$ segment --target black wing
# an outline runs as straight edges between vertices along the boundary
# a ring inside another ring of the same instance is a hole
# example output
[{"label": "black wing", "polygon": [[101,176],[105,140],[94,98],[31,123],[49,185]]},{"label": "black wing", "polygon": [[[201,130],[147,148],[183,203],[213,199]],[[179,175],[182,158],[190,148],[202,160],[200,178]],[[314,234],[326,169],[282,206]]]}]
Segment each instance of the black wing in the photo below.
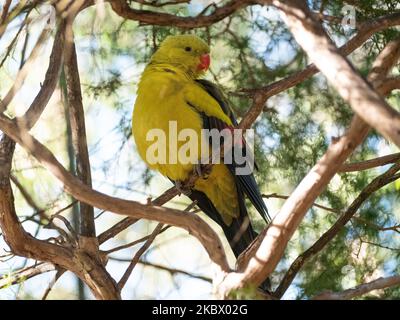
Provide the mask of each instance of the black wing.
[{"label": "black wing", "polygon": [[[226,164],[234,177],[237,184],[243,191],[266,222],[269,223],[271,220],[266,206],[261,195],[257,184],[253,174],[243,175],[236,175],[236,169],[243,166],[243,164],[238,164],[233,161],[233,164]],[[200,79],[196,80],[220,105],[224,112],[224,113],[228,115],[235,127],[238,125],[237,121],[227,101],[218,87],[211,82],[203,79]],[[228,127],[226,123],[217,118],[208,116],[202,113],[204,127],[207,129],[214,129],[222,130]],[[249,151],[244,148],[248,148],[247,143],[243,143],[244,152]]]}]

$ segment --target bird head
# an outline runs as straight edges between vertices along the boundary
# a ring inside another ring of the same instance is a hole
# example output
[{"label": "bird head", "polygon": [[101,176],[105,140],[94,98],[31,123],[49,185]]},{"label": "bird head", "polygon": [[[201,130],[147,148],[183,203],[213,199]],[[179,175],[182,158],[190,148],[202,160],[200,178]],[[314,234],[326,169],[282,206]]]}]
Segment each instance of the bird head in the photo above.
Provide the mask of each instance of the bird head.
[{"label": "bird head", "polygon": [[208,69],[210,64],[210,47],[201,39],[194,35],[177,35],[167,37],[160,45],[158,49],[151,58],[152,63],[161,63],[170,64],[179,68],[195,79],[205,73]]}]

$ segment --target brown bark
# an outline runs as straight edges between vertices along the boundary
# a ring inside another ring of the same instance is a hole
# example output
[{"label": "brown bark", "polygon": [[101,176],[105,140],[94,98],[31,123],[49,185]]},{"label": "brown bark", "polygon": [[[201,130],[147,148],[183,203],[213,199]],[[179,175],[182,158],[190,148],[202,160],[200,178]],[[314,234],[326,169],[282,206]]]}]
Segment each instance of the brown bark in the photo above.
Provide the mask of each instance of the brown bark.
[{"label": "brown bark", "polygon": [[[92,186],[91,171],[86,134],[84,108],[82,102],[81,86],[80,82],[77,59],[75,45],[73,39],[72,40],[70,51],[66,58],[64,66],[67,89],[67,101],[71,126],[72,143],[75,155],[76,172],[77,177],[84,183],[90,187]],[[94,217],[94,211],[92,207],[84,203],[80,203],[80,235],[89,238],[95,238],[96,236]]]},{"label": "brown bark", "polygon": [[315,300],[345,300],[350,299],[364,295],[374,290],[385,289],[390,287],[399,286],[400,284],[400,276],[398,275],[384,278],[379,278],[370,282],[362,284],[350,289],[345,290],[341,292],[325,292],[320,294],[313,298]]},{"label": "brown bark", "polygon": [[161,12],[154,12],[146,10],[139,10],[131,8],[126,0],[108,0],[112,8],[117,14],[126,19],[139,21],[139,23],[163,26],[171,26],[188,29],[204,27],[209,26],[229,16],[235,12],[245,7],[255,3],[254,1],[244,0],[231,0],[223,6],[216,8],[212,14],[208,15],[199,15],[195,17],[182,17]]}]

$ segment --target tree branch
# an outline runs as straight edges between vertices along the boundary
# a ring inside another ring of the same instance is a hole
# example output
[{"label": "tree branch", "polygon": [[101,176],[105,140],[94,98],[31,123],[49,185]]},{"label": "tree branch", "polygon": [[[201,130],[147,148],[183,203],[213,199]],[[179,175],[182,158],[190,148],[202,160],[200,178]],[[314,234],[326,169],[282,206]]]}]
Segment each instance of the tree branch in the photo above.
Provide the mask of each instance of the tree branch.
[{"label": "tree branch", "polygon": [[53,280],[50,282],[43,295],[41,300],[46,300],[52,289],[60,277],[65,273],[65,269],[58,269],[56,273]]},{"label": "tree branch", "polygon": [[20,89],[25,81],[26,77],[32,69],[32,66],[40,53],[43,46],[48,38],[50,34],[50,29],[45,28],[40,35],[29,57],[24,64],[19,70],[16,76],[13,84],[5,96],[0,102],[0,113],[3,113],[7,108],[10,103],[16,94]]},{"label": "tree branch", "polygon": [[[344,162],[354,150],[368,135],[369,129],[367,124],[355,115],[347,132],[331,144],[324,155],[299,184],[270,224],[255,240],[249,248],[239,258],[237,262],[237,273],[229,273],[219,287],[219,294],[224,297],[233,289],[243,287],[249,283],[258,285],[272,273],[282,256],[289,240],[297,228],[306,213],[325,188]],[[381,79],[385,78],[390,69],[397,61],[400,55],[400,41],[396,40],[389,43],[376,59],[369,77],[373,83],[380,83]]]},{"label": "tree branch", "polygon": [[166,6],[171,5],[183,4],[187,4],[190,3],[190,0],[178,0],[172,1],[160,2],[157,0],[145,1],[147,0],[134,0],[136,3],[157,8]]},{"label": "tree branch", "polygon": [[[282,14],[283,19],[288,26],[297,41],[307,54],[345,101],[347,101],[357,115],[386,138],[390,140],[400,147],[400,114],[392,108],[372,89],[370,84],[364,79],[342,55],[325,32],[321,25],[311,13],[306,3],[301,0],[292,0],[284,2],[277,0],[273,0],[273,5],[280,9]],[[392,51],[392,55],[399,55],[400,47],[395,42],[391,43],[397,49]]]},{"label": "tree branch", "polygon": [[374,290],[385,289],[390,287],[399,286],[400,284],[400,276],[396,275],[397,276],[393,276],[384,278],[379,278],[370,282],[362,284],[350,289],[345,290],[341,292],[325,292],[318,295],[313,298],[313,300],[345,300],[354,298],[360,296],[364,295]]},{"label": "tree branch", "polygon": [[204,246],[212,261],[219,265],[223,271],[229,271],[229,267],[223,247],[217,235],[206,222],[194,214],[190,213],[184,213],[178,210],[141,204],[137,202],[120,199],[106,195],[92,189],[84,184],[78,179],[72,175],[61,165],[50,151],[22,128],[18,127],[10,120],[0,114],[0,129],[30,153],[59,180],[64,184],[65,190],[77,199],[97,208],[104,210],[137,218],[143,218],[183,228],[196,237]]},{"label": "tree branch", "polygon": [[[18,220],[13,203],[14,203],[11,187],[2,177],[0,183],[0,224],[5,240],[15,254],[36,260],[50,262],[73,272],[84,281],[91,289],[94,295],[99,299],[119,299],[120,297],[114,281],[109,277],[107,277],[107,273],[104,267],[89,257],[86,253],[79,250],[75,250],[41,240],[35,238],[25,232]],[[4,147],[0,149],[4,150]]]},{"label": "tree branch", "polygon": [[[353,219],[362,224],[363,224],[367,225],[376,230],[381,231],[393,231],[399,233],[400,225],[398,224],[392,226],[386,227],[380,226],[365,219],[360,217],[352,217],[352,220]],[[329,212],[333,213],[337,215],[341,215],[342,211],[331,208],[315,203],[314,202],[313,206]],[[261,195],[265,198],[274,198],[287,200],[290,196],[280,195],[273,193],[273,194]]]},{"label": "tree branch", "polygon": [[[286,200],[289,199],[289,196],[281,195],[275,194],[277,193],[273,193],[271,194],[263,194],[262,197],[265,198],[274,198]],[[339,211],[325,206],[321,205],[317,203],[313,203],[313,207],[314,206],[321,209],[334,213],[340,213]]]},{"label": "tree branch", "polygon": [[[144,266],[151,267],[165,271],[166,271],[172,274],[172,275],[177,274],[182,274],[191,277],[200,279],[204,281],[211,282],[212,282],[212,279],[207,277],[196,274],[193,274],[189,272],[180,269],[172,268],[157,264],[146,261],[140,260],[139,263],[140,264]],[[132,260],[128,259],[124,259],[112,257],[109,259],[121,262],[129,262]]]},{"label": "tree branch", "polygon": [[9,8],[11,4],[12,0],[6,0],[4,4],[3,3],[3,8],[0,19],[0,25],[4,23],[6,20],[8,14]]},{"label": "tree branch", "polygon": [[[0,224],[5,240],[15,254],[37,260],[46,261],[56,264],[75,273],[80,278],[90,287],[94,295],[100,299],[119,299],[120,296],[115,283],[108,274],[101,262],[93,259],[79,249],[75,250],[34,238],[26,232],[22,227],[15,212],[13,195],[9,180],[14,143],[4,134],[0,146]],[[13,121],[3,116],[8,121],[17,129],[22,128],[30,129],[36,122],[45,108],[54,90],[58,80],[63,53],[65,40],[66,20],[61,20],[54,42],[48,69],[46,73],[45,80],[41,89],[28,110],[24,116]]]},{"label": "tree branch", "polygon": [[50,263],[39,263],[39,264],[28,267],[21,270],[11,272],[10,274],[5,274],[0,277],[0,289],[23,282],[35,276],[52,271],[55,271],[56,269],[54,265]]},{"label": "tree branch", "polygon": [[217,7],[211,15],[203,15],[201,14],[195,17],[183,17],[161,12],[154,12],[146,10],[139,10],[131,8],[126,0],[108,0],[112,8],[117,14],[126,19],[139,21],[140,23],[163,26],[170,26],[189,29],[204,27],[209,26],[229,16],[235,12],[249,5],[255,4],[255,2],[251,0],[232,0],[221,7]]},{"label": "tree branch", "polygon": [[[299,84],[305,80],[311,77],[319,72],[319,69],[314,64],[310,64],[306,68],[291,75],[285,78],[263,87],[259,88],[243,90],[253,95],[253,101],[252,105],[240,123],[240,128],[250,128],[253,123],[261,113],[267,100],[271,97]],[[385,16],[372,20],[364,22],[360,25],[357,34],[339,49],[341,54],[348,55],[359,47],[375,33],[400,24],[400,13],[395,13],[390,15]],[[385,90],[383,93],[387,94]]]},{"label": "tree branch", "polygon": [[[115,224],[115,225],[98,236],[98,240],[100,244],[104,243],[104,242],[113,237],[131,225],[135,223],[139,220],[131,217],[128,217]],[[174,187],[172,187],[166,191],[161,195],[150,203],[153,205],[156,206],[161,206],[174,198],[178,194],[178,190]]]},{"label": "tree branch", "polygon": [[383,174],[375,178],[372,182],[367,185],[347,209],[339,218],[332,227],[321,236],[312,246],[297,257],[288,270],[274,294],[274,297],[281,298],[295,277],[298,272],[308,260],[319,252],[336,236],[343,227],[354,215],[361,206],[372,194],[386,185],[394,181],[400,177],[400,174],[395,173],[400,170],[400,161],[399,161]]},{"label": "tree branch", "polygon": [[398,76],[396,77],[390,77],[385,79],[385,81],[383,81],[379,88],[381,92],[385,95],[388,95],[391,91],[396,90],[400,90],[400,77]]},{"label": "tree branch", "polygon": [[[344,164],[340,167],[338,172],[344,173],[345,172],[349,172],[360,171],[386,165],[398,161],[400,158],[400,153],[396,153],[394,154],[388,155],[360,162],[354,163],[346,163]],[[378,90],[381,92],[382,88]]]},{"label": "tree branch", "polygon": [[52,51],[50,56],[49,65],[45,77],[45,79],[38,94],[25,114],[21,117],[16,117],[16,123],[20,126],[26,129],[31,129],[38,120],[50,99],[54,91],[58,81],[62,65],[65,40],[66,21],[62,20],[59,25],[58,30],[54,39]]},{"label": "tree branch", "polygon": [[118,283],[118,287],[120,291],[122,290],[130,276],[134,268],[137,264],[144,253],[150,246],[161,231],[163,227],[163,223],[159,223],[150,235],[146,242],[145,243],[135,254],[132,260],[127,269]]},{"label": "tree branch", "polygon": [[[102,251],[102,255],[103,254],[109,255],[111,253],[125,249],[131,247],[148,240],[151,236],[151,234],[138,239],[137,239],[131,242],[105,251]],[[159,234],[160,234],[170,228],[172,226],[167,226],[163,228],[161,228]]]},{"label": "tree branch", "polygon": [[24,187],[14,175],[10,175],[10,179],[14,184],[20,192],[28,205],[36,211],[36,213],[40,213],[39,212],[43,213],[44,211],[43,209],[39,207],[37,203],[36,203],[28,192]]},{"label": "tree branch", "polygon": [[[77,177],[84,183],[90,187],[92,186],[91,171],[87,143],[84,112],[82,101],[81,87],[75,45],[72,37],[71,42],[70,51],[66,56],[64,66],[67,90],[67,101],[71,126],[72,144],[75,152],[76,170]],[[80,228],[79,233],[85,241],[82,244],[92,238],[91,242],[96,241],[87,247],[93,247],[98,253],[98,245],[96,237],[94,218],[94,212],[93,207],[81,202],[80,205]],[[72,26],[71,27],[71,34],[73,38]]]}]

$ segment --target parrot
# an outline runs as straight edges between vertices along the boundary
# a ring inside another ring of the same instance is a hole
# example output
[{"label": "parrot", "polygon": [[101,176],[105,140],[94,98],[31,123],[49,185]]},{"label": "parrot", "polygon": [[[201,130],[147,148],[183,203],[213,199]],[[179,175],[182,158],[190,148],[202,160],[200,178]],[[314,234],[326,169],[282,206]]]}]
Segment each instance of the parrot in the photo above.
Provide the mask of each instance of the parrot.
[{"label": "parrot", "polygon": [[[167,36],[153,54],[143,72],[139,82],[132,117],[132,131],[138,153],[150,169],[157,171],[174,183],[178,188],[199,168],[200,175],[189,190],[183,191],[201,210],[221,227],[236,258],[247,248],[257,235],[251,224],[244,198],[247,197],[264,220],[269,223],[270,217],[253,174],[235,174],[238,164],[234,161],[226,164],[222,161],[213,164],[207,173],[201,173],[201,167],[193,161],[177,161],[177,155],[167,152],[184,146],[187,140],[178,139],[175,143],[171,136],[185,129],[190,129],[196,133],[197,139],[189,150],[198,150],[191,156],[199,159],[203,153],[198,149],[205,145],[201,137],[203,129],[234,130],[238,123],[222,91],[216,84],[204,79],[211,62],[209,45],[195,34]],[[161,130],[168,137],[161,141],[166,151],[159,151],[157,155],[169,153],[168,161],[154,161],[149,158],[149,150],[154,147],[155,138],[147,135],[154,129]],[[247,148],[246,143],[242,137],[242,148]],[[175,127],[171,127],[170,122],[175,123]]]}]

